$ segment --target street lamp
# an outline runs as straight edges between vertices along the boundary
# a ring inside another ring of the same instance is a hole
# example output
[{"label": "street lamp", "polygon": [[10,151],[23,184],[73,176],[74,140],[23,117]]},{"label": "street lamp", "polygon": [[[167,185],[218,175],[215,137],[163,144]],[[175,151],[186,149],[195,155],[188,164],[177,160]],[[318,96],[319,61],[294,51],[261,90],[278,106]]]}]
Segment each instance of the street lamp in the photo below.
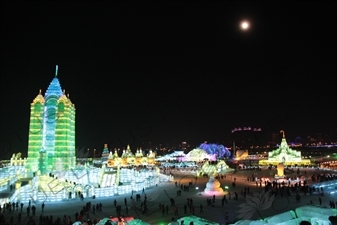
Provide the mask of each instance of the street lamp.
[{"label": "street lamp", "polygon": [[94,149],[94,157],[93,158],[97,157],[96,156],[96,149]]}]

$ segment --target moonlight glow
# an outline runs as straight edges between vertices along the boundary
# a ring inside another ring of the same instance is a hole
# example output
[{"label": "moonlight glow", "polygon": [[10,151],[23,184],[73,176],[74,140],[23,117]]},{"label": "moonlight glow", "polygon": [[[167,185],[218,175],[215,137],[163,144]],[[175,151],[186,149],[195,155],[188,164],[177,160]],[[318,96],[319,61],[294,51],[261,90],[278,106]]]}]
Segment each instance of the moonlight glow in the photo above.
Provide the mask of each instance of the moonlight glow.
[{"label": "moonlight glow", "polygon": [[242,23],[241,21],[241,29],[246,30],[249,28],[249,23],[247,21],[243,21]]}]

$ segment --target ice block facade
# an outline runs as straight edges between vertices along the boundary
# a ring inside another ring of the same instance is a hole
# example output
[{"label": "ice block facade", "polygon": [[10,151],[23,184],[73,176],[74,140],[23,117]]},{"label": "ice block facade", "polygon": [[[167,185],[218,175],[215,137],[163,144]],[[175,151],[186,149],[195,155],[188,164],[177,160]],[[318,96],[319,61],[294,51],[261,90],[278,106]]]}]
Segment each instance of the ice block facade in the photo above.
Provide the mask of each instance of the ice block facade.
[{"label": "ice block facade", "polygon": [[28,149],[28,156],[26,164],[27,171],[37,172],[38,171],[42,174],[50,173],[54,171],[59,171],[71,169],[75,166],[76,159],[75,152],[75,107],[69,98],[61,88],[56,71],[55,75],[43,97],[40,91],[31,104],[31,108],[29,128]]}]

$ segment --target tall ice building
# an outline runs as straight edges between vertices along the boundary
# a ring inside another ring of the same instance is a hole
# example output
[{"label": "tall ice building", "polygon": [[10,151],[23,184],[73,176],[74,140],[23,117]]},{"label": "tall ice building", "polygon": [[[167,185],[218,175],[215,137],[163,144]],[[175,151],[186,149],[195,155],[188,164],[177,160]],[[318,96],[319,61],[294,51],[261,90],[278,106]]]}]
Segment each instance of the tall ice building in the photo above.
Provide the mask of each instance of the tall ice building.
[{"label": "tall ice building", "polygon": [[42,174],[51,173],[54,171],[62,171],[70,169],[74,167],[76,162],[75,149],[75,106],[61,88],[61,86],[57,77],[58,73],[58,67],[57,65],[55,75],[43,97],[40,89],[40,91],[31,104],[31,108],[29,128],[28,151],[28,155],[26,165],[27,170],[33,172],[38,172]]}]

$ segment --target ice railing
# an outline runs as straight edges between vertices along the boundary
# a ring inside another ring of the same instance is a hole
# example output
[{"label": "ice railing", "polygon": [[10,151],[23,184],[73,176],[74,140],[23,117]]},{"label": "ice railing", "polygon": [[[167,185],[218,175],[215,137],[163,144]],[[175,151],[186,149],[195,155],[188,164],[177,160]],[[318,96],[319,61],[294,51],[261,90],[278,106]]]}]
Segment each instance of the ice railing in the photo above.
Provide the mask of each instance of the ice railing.
[{"label": "ice railing", "polygon": [[21,178],[22,174],[24,174],[24,167],[20,166],[12,166],[8,167],[0,168],[0,191],[4,191],[8,190],[10,184],[14,184],[17,180]]},{"label": "ice railing", "polygon": [[333,194],[337,192],[337,180],[329,180],[331,181],[327,181],[314,184],[312,186],[317,189],[321,189],[322,187],[323,191],[323,192]]},{"label": "ice railing", "polygon": [[337,216],[337,210],[333,208],[325,208],[313,206],[303,206],[295,209],[295,211],[292,210],[263,219],[259,220],[241,220],[231,225],[298,225],[301,221],[305,220],[309,222],[314,225],[331,225],[329,218],[331,216]]}]

